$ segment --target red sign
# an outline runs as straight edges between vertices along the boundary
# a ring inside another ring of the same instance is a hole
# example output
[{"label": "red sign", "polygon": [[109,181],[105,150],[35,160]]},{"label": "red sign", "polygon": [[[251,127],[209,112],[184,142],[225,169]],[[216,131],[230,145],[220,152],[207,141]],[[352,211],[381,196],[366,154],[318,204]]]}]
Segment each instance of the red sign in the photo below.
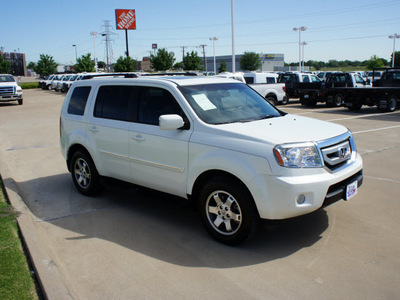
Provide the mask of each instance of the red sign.
[{"label": "red sign", "polygon": [[152,44],[152,49],[157,49],[157,44]]},{"label": "red sign", "polygon": [[119,30],[131,29],[132,30],[136,29],[136,19],[135,10],[133,9],[116,9],[116,29]]}]

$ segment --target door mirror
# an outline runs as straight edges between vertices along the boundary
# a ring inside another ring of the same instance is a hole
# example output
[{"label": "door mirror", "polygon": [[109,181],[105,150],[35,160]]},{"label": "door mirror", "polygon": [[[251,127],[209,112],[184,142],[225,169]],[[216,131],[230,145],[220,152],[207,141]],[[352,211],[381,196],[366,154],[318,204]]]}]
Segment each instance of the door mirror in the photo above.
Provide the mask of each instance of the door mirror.
[{"label": "door mirror", "polygon": [[159,118],[159,125],[161,130],[176,130],[182,128],[185,124],[182,117],[176,114],[172,114],[168,115],[161,115]]}]

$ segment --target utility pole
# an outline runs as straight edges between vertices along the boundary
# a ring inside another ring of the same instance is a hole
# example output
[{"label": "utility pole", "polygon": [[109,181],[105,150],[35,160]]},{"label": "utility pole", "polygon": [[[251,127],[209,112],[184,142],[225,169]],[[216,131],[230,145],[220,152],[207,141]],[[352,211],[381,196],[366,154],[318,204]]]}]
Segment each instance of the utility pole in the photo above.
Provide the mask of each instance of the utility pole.
[{"label": "utility pole", "polygon": [[205,47],[208,45],[204,45],[205,44],[198,46],[201,47],[203,50],[203,58],[204,68],[207,73],[207,67],[205,53]]},{"label": "utility pole", "polygon": [[392,68],[394,68],[395,58],[395,40],[400,38],[400,34],[399,36],[396,32],[394,35],[388,36],[390,39],[393,39],[393,52],[392,57],[393,55],[392,60]]},{"label": "utility pole", "polygon": [[108,20],[104,20],[104,25],[102,25],[105,31],[100,34],[104,37],[105,37],[106,49],[107,69],[108,72],[110,72],[110,65],[112,60],[113,54],[111,43],[114,40],[110,39],[110,35],[116,35],[115,33],[111,32],[112,25],[111,27],[110,22],[112,21]]},{"label": "utility pole", "polygon": [[94,57],[95,67],[95,71],[98,72],[97,60],[96,53],[96,46],[95,39],[98,33],[96,31],[92,31],[90,34],[92,37],[93,35],[94,49]]}]

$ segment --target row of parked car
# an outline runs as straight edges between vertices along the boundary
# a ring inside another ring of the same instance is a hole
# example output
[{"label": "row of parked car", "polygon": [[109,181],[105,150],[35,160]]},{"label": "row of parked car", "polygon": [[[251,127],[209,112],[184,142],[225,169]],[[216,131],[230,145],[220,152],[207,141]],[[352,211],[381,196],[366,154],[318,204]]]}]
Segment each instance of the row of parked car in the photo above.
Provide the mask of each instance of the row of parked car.
[{"label": "row of parked car", "polygon": [[67,93],[73,82],[80,80],[85,76],[97,74],[99,73],[79,73],[77,74],[54,74],[50,75],[46,78],[43,80],[39,82],[38,86],[44,90],[52,90],[59,91],[63,93]]}]

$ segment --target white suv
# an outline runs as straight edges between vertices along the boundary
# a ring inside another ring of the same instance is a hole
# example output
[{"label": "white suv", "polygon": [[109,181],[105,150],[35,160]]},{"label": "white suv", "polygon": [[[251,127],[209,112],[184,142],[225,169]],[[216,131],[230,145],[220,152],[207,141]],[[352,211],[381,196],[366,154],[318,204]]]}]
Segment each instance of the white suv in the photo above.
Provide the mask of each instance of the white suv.
[{"label": "white suv", "polygon": [[61,112],[60,129],[61,148],[76,187],[82,194],[93,195],[99,191],[101,177],[111,177],[192,200],[196,204],[208,232],[219,241],[229,244],[237,244],[254,235],[259,219],[285,219],[309,213],[340,199],[348,199],[354,196],[363,179],[362,160],[356,149],[352,134],[344,127],[339,125],[284,113],[271,105],[261,96],[245,84],[229,79],[202,77],[171,77],[109,78],[82,80],[74,83],[66,96]]}]

